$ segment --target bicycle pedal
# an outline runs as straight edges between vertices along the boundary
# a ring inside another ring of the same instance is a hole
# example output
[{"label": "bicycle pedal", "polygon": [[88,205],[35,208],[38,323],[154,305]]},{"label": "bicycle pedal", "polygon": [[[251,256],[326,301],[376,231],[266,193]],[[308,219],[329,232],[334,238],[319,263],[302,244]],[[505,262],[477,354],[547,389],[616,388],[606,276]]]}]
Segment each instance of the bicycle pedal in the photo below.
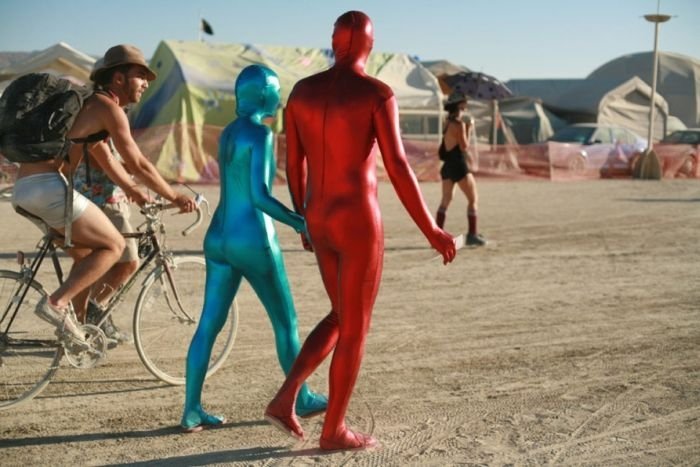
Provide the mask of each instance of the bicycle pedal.
[{"label": "bicycle pedal", "polygon": [[64,346],[69,346],[75,348],[87,349],[91,347],[90,343],[86,341],[81,341],[77,339],[73,336],[68,333],[61,332],[60,330],[56,330],[54,333],[60,343],[61,342]]},{"label": "bicycle pedal", "polygon": [[95,367],[99,363],[106,358],[108,344],[107,339],[102,330],[93,325],[87,324],[80,328],[85,331],[87,338],[86,342],[81,342],[74,339],[70,336],[64,336],[61,340],[65,353],[64,353],[67,360],[72,366],[83,369]]}]

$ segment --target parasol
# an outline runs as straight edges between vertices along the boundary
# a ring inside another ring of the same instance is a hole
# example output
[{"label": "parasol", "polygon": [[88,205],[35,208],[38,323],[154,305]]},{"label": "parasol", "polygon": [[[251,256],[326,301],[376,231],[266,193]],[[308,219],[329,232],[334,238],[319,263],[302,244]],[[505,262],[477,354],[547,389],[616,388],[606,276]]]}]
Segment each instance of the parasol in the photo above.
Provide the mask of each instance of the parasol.
[{"label": "parasol", "polygon": [[479,72],[460,72],[455,74],[443,77],[444,82],[454,91],[458,91],[471,98],[479,100],[489,100],[492,104],[492,128],[491,141],[495,146],[497,139],[497,134],[500,118],[498,106],[498,100],[505,98],[512,97],[513,93],[506,85],[496,78],[490,75]]},{"label": "parasol", "polygon": [[487,74],[479,72],[462,72],[446,76],[442,80],[454,91],[460,91],[470,98],[482,100],[497,100],[513,96],[512,92],[506,85],[496,78]]}]

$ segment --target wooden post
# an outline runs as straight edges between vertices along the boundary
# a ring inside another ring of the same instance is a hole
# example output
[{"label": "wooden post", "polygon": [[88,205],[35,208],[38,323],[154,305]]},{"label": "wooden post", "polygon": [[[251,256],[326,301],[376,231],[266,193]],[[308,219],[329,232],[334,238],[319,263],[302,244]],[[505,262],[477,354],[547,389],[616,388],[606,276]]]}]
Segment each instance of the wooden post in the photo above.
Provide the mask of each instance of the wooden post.
[{"label": "wooden post", "polygon": [[498,143],[497,139],[498,137],[498,115],[499,113],[498,102],[496,99],[492,99],[492,136],[491,134],[492,151],[495,150]]}]

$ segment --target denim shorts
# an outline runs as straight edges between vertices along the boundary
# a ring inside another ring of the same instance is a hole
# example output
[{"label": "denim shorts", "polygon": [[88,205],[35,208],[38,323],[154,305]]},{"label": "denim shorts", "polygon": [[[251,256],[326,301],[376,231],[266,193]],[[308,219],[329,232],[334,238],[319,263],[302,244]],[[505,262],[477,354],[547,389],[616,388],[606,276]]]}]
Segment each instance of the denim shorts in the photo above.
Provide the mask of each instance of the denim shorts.
[{"label": "denim shorts", "polygon": [[[14,185],[12,200],[13,207],[18,206],[41,219],[53,229],[63,229],[65,225],[64,215],[68,182],[60,172],[48,172],[31,175],[17,179]],[[74,190],[73,195],[73,215],[71,223],[76,221],[84,212],[90,202],[86,197]]]}]

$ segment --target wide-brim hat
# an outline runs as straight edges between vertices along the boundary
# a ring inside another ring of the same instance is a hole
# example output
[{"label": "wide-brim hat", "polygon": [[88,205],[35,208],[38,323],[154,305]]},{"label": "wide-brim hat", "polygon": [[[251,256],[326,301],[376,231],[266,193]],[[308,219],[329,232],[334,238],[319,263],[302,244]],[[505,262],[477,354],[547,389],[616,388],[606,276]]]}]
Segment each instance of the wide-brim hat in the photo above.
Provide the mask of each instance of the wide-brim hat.
[{"label": "wide-brim hat", "polygon": [[119,66],[128,64],[142,66],[147,72],[147,77],[148,81],[156,80],[156,74],[148,65],[142,52],[136,46],[121,44],[110,48],[101,59],[96,62],[90,75],[91,81],[96,81],[102,73],[112,68]]},{"label": "wide-brim hat", "polygon": [[467,97],[466,96],[463,92],[459,91],[453,91],[448,97],[446,101],[445,100],[444,105],[449,105],[467,101]]}]

